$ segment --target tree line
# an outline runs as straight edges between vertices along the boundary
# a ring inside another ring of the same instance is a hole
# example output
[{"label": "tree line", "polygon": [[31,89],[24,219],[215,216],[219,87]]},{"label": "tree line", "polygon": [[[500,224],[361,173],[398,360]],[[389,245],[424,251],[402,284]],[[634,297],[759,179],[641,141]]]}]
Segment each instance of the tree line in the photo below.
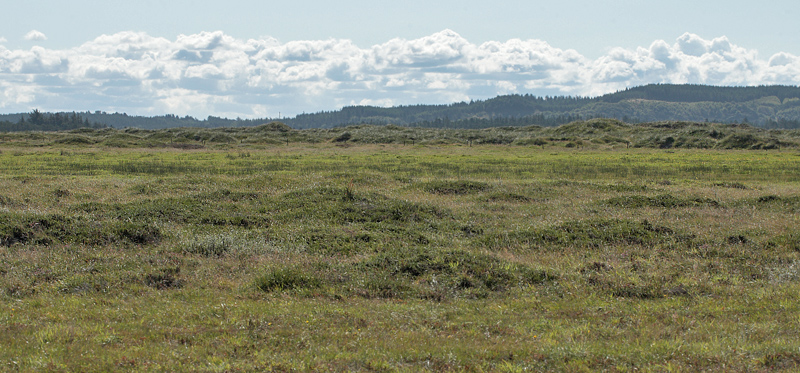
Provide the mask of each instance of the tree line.
[{"label": "tree line", "polygon": [[70,113],[44,113],[35,108],[27,117],[24,114],[20,116],[19,120],[15,122],[7,121],[0,121],[0,132],[25,131],[49,131],[68,130],[82,128],[92,128],[96,129],[109,127],[108,125],[100,123],[93,123],[74,112]]}]

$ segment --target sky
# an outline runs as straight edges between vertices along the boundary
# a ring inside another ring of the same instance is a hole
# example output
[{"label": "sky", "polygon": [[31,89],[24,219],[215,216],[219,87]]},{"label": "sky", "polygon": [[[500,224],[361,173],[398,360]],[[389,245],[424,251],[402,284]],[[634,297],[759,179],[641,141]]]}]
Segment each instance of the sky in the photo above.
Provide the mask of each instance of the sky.
[{"label": "sky", "polygon": [[175,114],[208,117],[274,118],[312,112],[336,110],[346,105],[372,105],[383,106],[449,103],[491,98],[503,94],[564,95],[595,96],[649,83],[731,85],[800,84],[800,33],[797,24],[800,6],[795,0],[777,0],[767,3],[735,0],[673,1],[628,0],[496,1],[343,0],[339,1],[151,0],[25,0],[5,5],[0,26],[0,113],[28,112],[35,108],[45,111],[101,111],[145,115]]}]

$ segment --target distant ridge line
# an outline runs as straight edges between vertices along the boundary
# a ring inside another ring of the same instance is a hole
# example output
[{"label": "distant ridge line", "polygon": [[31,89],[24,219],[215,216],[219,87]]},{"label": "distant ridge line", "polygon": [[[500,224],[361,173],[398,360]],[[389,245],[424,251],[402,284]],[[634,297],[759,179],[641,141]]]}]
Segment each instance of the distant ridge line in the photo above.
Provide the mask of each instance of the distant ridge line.
[{"label": "distant ridge line", "polygon": [[[574,121],[595,118],[611,118],[630,123],[665,121],[687,121],[731,123],[747,123],[766,128],[800,128],[800,87],[783,85],[741,86],[714,86],[691,84],[650,84],[631,88],[595,97],[565,96],[536,96],[529,94],[503,95],[488,99],[446,104],[422,104],[387,107],[365,106],[346,106],[337,110],[298,115],[291,118],[230,119],[211,116],[201,120],[188,116],[167,115],[148,117],[116,113],[94,112],[60,113],[80,116],[83,121],[118,128],[132,127],[146,129],[156,129],[178,127],[250,127],[278,120],[296,129],[329,128],[357,124],[393,125],[438,128],[478,128],[537,125],[542,126],[556,126]],[[29,113],[0,115],[0,131],[13,127],[8,123],[17,123]]]}]

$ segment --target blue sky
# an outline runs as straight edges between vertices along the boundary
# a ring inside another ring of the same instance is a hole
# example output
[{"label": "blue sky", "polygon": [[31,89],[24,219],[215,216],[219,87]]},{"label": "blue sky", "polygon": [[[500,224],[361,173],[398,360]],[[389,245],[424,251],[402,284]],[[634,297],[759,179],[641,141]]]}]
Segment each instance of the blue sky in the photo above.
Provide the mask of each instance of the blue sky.
[{"label": "blue sky", "polygon": [[171,113],[192,116],[267,117],[335,109],[352,104],[389,105],[466,101],[510,93],[596,95],[647,83],[692,83],[722,85],[800,84],[800,34],[796,25],[800,9],[795,1],[781,0],[760,4],[750,1],[458,1],[235,1],[196,1],[36,0],[15,2],[4,7],[4,21],[0,23],[0,113],[41,110],[102,110],[144,115]]}]

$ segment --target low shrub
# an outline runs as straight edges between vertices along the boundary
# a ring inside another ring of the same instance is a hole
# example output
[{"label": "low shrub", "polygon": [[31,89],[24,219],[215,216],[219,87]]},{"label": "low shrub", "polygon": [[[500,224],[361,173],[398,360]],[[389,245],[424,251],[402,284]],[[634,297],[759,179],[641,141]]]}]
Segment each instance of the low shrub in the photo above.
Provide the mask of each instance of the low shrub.
[{"label": "low shrub", "polygon": [[424,183],[419,186],[424,191],[435,194],[454,195],[463,195],[482,192],[492,189],[488,183],[465,180],[437,180]]},{"label": "low shrub", "polygon": [[269,271],[255,280],[255,286],[262,291],[266,292],[281,291],[292,291],[306,289],[311,289],[320,287],[322,283],[319,279],[306,271],[298,268],[280,268]]}]

